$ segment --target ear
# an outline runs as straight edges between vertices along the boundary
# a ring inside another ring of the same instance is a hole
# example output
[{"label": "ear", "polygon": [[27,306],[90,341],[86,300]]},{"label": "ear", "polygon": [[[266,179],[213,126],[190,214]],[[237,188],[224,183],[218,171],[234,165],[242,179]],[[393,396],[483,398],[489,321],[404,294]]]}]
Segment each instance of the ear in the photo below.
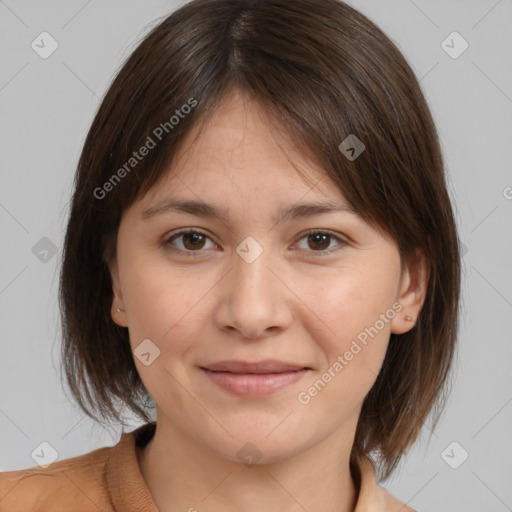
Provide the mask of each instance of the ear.
[{"label": "ear", "polygon": [[391,332],[395,334],[402,334],[412,329],[415,325],[424,303],[427,291],[429,279],[429,271],[428,260],[425,254],[421,251],[417,249],[406,264],[401,276],[397,300],[402,306],[400,314],[395,316],[391,324]]},{"label": "ear", "polygon": [[119,277],[119,272],[117,258],[114,258],[108,265],[110,272],[112,283],[113,294],[111,310],[111,315],[114,322],[123,327],[127,327],[125,307],[122,294]]}]

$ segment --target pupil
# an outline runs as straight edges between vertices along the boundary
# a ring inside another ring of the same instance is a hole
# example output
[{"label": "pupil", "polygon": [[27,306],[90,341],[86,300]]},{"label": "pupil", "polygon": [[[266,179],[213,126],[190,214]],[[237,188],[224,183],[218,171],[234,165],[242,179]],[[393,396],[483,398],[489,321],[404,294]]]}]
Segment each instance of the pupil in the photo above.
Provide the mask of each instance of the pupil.
[{"label": "pupil", "polygon": [[191,240],[191,245],[196,248],[198,247],[198,243],[200,244],[203,235],[196,233],[192,233],[187,235],[187,238],[190,242]]},{"label": "pupil", "polygon": [[[311,235],[314,244],[318,243],[322,244],[322,240],[318,241],[318,239],[323,239],[323,243],[327,239],[329,235],[321,234],[313,234],[315,235]],[[323,248],[325,247],[320,247]]]}]

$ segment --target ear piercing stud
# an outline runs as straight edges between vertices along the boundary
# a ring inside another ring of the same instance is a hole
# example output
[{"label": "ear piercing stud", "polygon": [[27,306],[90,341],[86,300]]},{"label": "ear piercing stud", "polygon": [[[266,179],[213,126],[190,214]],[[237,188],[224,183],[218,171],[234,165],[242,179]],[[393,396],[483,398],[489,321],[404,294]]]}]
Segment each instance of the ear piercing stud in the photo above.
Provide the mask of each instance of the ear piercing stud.
[{"label": "ear piercing stud", "polygon": [[124,310],[117,308],[117,312],[123,312],[126,310]]},{"label": "ear piercing stud", "polygon": [[405,319],[407,322],[411,322],[412,320],[411,316],[407,315],[406,317],[405,315]]}]

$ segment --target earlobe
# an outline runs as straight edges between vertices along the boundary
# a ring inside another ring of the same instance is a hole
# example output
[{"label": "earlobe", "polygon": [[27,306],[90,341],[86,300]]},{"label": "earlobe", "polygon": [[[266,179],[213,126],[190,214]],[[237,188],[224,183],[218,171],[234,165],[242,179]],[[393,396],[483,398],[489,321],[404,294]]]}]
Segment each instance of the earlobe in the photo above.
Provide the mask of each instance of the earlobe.
[{"label": "earlobe", "polygon": [[117,262],[115,259],[109,266],[112,283],[112,289],[113,293],[111,311],[111,316],[114,322],[119,325],[123,327],[127,327],[125,311],[123,298],[119,279],[119,275]]},{"label": "earlobe", "polygon": [[397,300],[402,306],[402,310],[393,320],[391,324],[391,332],[394,334],[402,334],[409,331],[415,326],[426,298],[429,279],[429,271],[428,260],[424,253],[417,250],[410,259],[403,271],[399,292]]}]

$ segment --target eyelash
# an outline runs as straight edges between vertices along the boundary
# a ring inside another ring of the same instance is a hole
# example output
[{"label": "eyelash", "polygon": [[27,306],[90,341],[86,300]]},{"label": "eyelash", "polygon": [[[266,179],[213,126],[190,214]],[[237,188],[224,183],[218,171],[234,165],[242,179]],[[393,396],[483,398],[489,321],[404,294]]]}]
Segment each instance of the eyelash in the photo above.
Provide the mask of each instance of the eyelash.
[{"label": "eyelash", "polygon": [[[169,244],[173,241],[181,236],[189,234],[199,234],[204,236],[209,239],[208,235],[200,230],[196,229],[185,229],[177,232],[172,235],[163,242],[163,246],[169,251],[176,254],[185,255],[186,257],[190,257],[194,255],[194,253],[200,253],[202,250],[194,251],[176,249]],[[325,250],[317,251],[306,251],[311,252],[321,257],[330,255],[334,252],[339,250],[345,246],[347,242],[338,236],[324,230],[313,229],[304,233],[299,239],[299,241],[308,236],[318,234],[324,234],[340,242],[340,243],[337,247]]]}]

